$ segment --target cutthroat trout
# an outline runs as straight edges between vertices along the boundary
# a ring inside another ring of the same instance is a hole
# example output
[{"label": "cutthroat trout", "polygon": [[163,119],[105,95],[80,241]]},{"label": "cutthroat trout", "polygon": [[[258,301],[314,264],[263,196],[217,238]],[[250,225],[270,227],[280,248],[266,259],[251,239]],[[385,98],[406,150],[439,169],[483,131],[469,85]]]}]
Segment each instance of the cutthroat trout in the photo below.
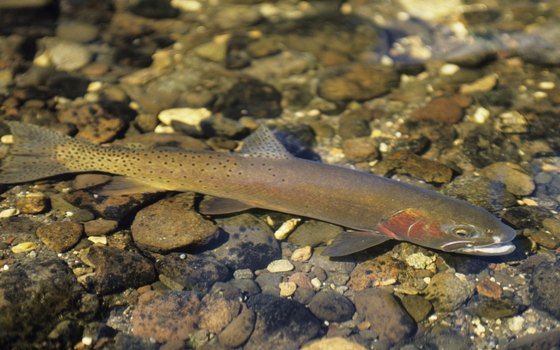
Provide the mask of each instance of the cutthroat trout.
[{"label": "cutthroat trout", "polygon": [[480,255],[505,255],[516,249],[511,242],[516,235],[515,231],[488,212],[471,204],[431,191],[375,175],[342,167],[295,158],[279,143],[269,129],[262,126],[246,139],[239,153],[221,153],[206,151],[142,150],[116,146],[102,147],[62,135],[52,130],[16,122],[7,122],[15,139],[1,167],[0,182],[5,184],[26,182],[60,174],[98,171],[118,175],[101,193],[130,193],[164,191],[191,191],[213,196],[201,202],[200,211],[208,215],[232,213],[252,208],[261,208],[313,218],[343,226],[354,231],[341,233],[334,243],[325,250],[325,255],[342,256],[365,249],[390,239],[402,240],[430,248],[451,252]]}]

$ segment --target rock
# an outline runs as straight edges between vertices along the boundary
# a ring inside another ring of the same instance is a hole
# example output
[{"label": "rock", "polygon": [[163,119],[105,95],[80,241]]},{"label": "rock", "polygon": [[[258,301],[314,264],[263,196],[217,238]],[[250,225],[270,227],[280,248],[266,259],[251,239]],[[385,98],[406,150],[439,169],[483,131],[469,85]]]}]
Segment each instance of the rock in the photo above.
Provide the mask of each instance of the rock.
[{"label": "rock", "polygon": [[500,114],[494,123],[495,128],[499,131],[505,133],[515,134],[519,134],[528,132],[529,128],[529,124],[526,117],[518,111],[508,111]]},{"label": "rock", "polygon": [[283,282],[279,283],[278,287],[279,289],[279,296],[282,297],[289,297],[296,293],[297,287],[296,283],[291,281],[287,281],[289,282]]},{"label": "rock", "polygon": [[103,236],[112,233],[116,230],[118,226],[118,222],[114,220],[110,220],[99,218],[94,220],[88,221],[84,223],[84,230],[87,236]]},{"label": "rock", "polygon": [[76,304],[80,302],[82,290],[71,271],[62,260],[50,257],[45,254],[40,254],[34,259],[24,260],[20,263],[10,265],[10,269],[0,272],[0,335],[0,346],[4,348],[29,348],[29,339],[40,341],[46,340],[48,333],[55,327],[58,322],[67,318],[67,313],[75,310]]},{"label": "rock", "polygon": [[236,279],[253,279],[255,276],[253,272],[249,269],[238,269],[240,270],[235,270],[233,273],[233,277]]},{"label": "rock", "polygon": [[69,221],[65,221],[42,226],[37,229],[36,234],[47,247],[59,253],[67,251],[77,244],[81,237],[83,232],[83,225]]},{"label": "rock", "polygon": [[45,85],[50,94],[57,96],[62,96],[70,99],[74,99],[78,97],[83,96],[87,91],[90,81],[84,77],[78,76],[73,75],[65,72],[57,72],[49,75],[46,80]]},{"label": "rock", "polygon": [[560,282],[560,266],[558,263],[554,264],[548,263],[542,263],[535,268],[531,282],[532,300],[536,307],[547,312],[560,320],[560,295],[556,290]]},{"label": "rock", "polygon": [[503,298],[498,299],[486,297],[479,294],[470,299],[467,307],[467,311],[479,317],[490,319],[500,319],[514,316],[520,313],[524,308],[524,307],[509,299]]},{"label": "rock", "polygon": [[192,255],[173,253],[164,256],[160,260],[156,262],[156,268],[159,275],[163,275],[177,284],[183,289],[204,293],[208,292],[214,283],[227,280],[232,276],[228,268],[211,257],[202,255]]},{"label": "rock", "polygon": [[319,267],[325,271],[330,272],[334,272],[340,274],[348,274],[352,272],[356,265],[352,258],[340,258],[335,260],[325,256],[321,255],[322,249],[318,248],[317,247],[316,252],[318,254],[314,254],[310,260],[310,264],[315,265],[315,268]]},{"label": "rock", "polygon": [[399,77],[394,68],[375,64],[357,64],[353,63],[335,67],[327,70],[320,79],[317,93],[322,97],[328,100],[344,102],[353,101],[364,101],[386,94],[393,88],[398,86],[399,82]]},{"label": "rock", "polygon": [[304,345],[300,350],[367,350],[364,346],[341,337],[330,337],[328,338],[324,338],[317,340],[311,342]]},{"label": "rock", "polygon": [[436,311],[441,312],[449,312],[455,310],[465,303],[473,294],[473,287],[466,279],[464,275],[446,271],[438,273],[432,277],[431,281],[426,290],[426,299],[432,302]]},{"label": "rock", "polygon": [[96,144],[106,143],[114,139],[125,127],[125,121],[98,103],[89,103],[61,110],[58,115],[58,120],[62,123],[70,123],[75,125],[78,129],[77,137],[85,139]]},{"label": "rock", "polygon": [[98,36],[99,32],[99,28],[97,26],[81,21],[60,21],[57,26],[56,31],[56,36],[61,39],[83,43],[86,43],[95,40]]},{"label": "rock", "polygon": [[140,254],[130,251],[123,251],[113,247],[103,246],[91,246],[81,259],[88,265],[94,267],[95,271],[94,275],[84,275],[82,281],[88,290],[94,290],[98,294],[105,295],[129,288],[136,288],[145,285],[154,281],[156,277],[155,270],[151,262]]},{"label": "rock", "polygon": [[227,6],[220,7],[215,8],[216,12],[212,14],[212,19],[215,24],[221,28],[230,30],[237,27],[248,27],[258,22],[262,17],[258,7],[253,6],[246,4],[230,4]]},{"label": "rock", "polygon": [[234,85],[229,91],[224,94],[223,101],[219,108],[225,117],[237,120],[244,116],[248,116],[256,118],[274,118],[280,115],[282,111],[281,102],[282,95],[272,86],[257,80],[243,80]]},{"label": "rock", "polygon": [[173,18],[179,15],[179,10],[171,6],[170,2],[166,0],[143,0],[134,2],[128,3],[126,10],[135,15],[153,19],[160,19]]},{"label": "rock", "polygon": [[334,291],[321,291],[314,295],[309,304],[309,309],[315,316],[321,320],[337,322],[343,322],[351,319],[355,312],[355,308],[351,301],[344,296]]},{"label": "rock", "polygon": [[554,349],[560,346],[560,330],[550,330],[550,331],[522,336],[510,342],[504,349],[507,350],[527,350],[550,349]]},{"label": "rock", "polygon": [[398,275],[406,268],[404,263],[387,255],[383,255],[372,259],[361,262],[355,267],[351,274],[351,278],[348,285],[353,291],[360,291],[372,287],[391,285],[397,282]]},{"label": "rock", "polygon": [[248,307],[256,313],[257,317],[255,327],[253,333],[244,348],[248,350],[261,349],[263,344],[276,349],[296,348],[316,336],[320,330],[320,321],[315,318],[304,306],[291,300],[265,294],[261,294],[251,298],[247,303]]},{"label": "rock", "polygon": [[282,274],[276,273],[266,272],[262,272],[264,273],[259,274],[255,280],[261,289],[263,294],[269,294],[277,296],[281,295],[280,294],[280,290],[279,286],[283,278]]},{"label": "rock", "polygon": [[435,183],[447,183],[451,181],[453,174],[452,169],[439,162],[423,158],[405,150],[400,150],[387,155],[384,160],[376,165],[376,171],[381,174],[386,174],[390,172],[395,172],[401,174],[407,174],[425,181]]},{"label": "rock", "polygon": [[295,262],[306,262],[311,258],[312,254],[312,247],[310,246],[304,246],[306,247],[299,248],[293,251],[292,255],[291,255],[290,259]]},{"label": "rock", "polygon": [[149,291],[139,296],[138,304],[132,313],[131,321],[132,327],[132,333],[136,336],[147,338],[152,338],[160,342],[189,339],[197,329],[197,324],[199,321],[199,315],[200,301],[195,293],[187,291],[177,292],[169,292]]},{"label": "rock", "polygon": [[321,244],[326,243],[336,238],[343,230],[342,228],[325,222],[312,220],[308,220],[296,227],[296,229],[292,232],[288,238],[288,242],[298,246],[306,246],[315,247]]},{"label": "rock", "polygon": [[103,185],[107,183],[112,179],[112,175],[102,174],[89,174],[77,174],[72,183],[72,188],[75,190],[81,190],[86,189],[92,187]]},{"label": "rock", "polygon": [[449,97],[447,98],[437,98],[430,101],[426,106],[416,110],[411,115],[411,119],[422,120],[431,120],[445,123],[446,124],[455,124],[461,121],[463,114],[463,106],[457,101],[458,97]]},{"label": "rock", "polygon": [[44,54],[48,56],[53,65],[59,70],[64,71],[75,71],[82,68],[90,62],[92,54],[88,47],[76,42],[61,40],[57,38],[42,38],[42,44],[46,46],[45,52]]},{"label": "rock", "polygon": [[505,190],[505,185],[501,183],[491,181],[485,177],[465,175],[460,175],[451,182],[442,186],[442,192],[448,196],[455,197],[465,200],[477,206],[482,207],[491,212],[497,212],[504,208],[510,207],[516,205],[516,199],[512,194]]},{"label": "rock", "polygon": [[549,232],[555,236],[560,236],[560,220],[552,218],[547,218],[542,221],[542,225],[544,229],[548,230]]},{"label": "rock", "polygon": [[243,309],[239,315],[218,335],[218,340],[222,345],[233,348],[239,347],[245,343],[253,331],[256,319],[256,315],[254,311],[243,306]]},{"label": "rock", "polygon": [[500,299],[502,294],[502,289],[500,285],[487,278],[482,280],[476,284],[476,289],[478,293],[479,294],[486,297],[494,299]]},{"label": "rock", "polygon": [[342,145],[342,149],[345,156],[349,161],[356,162],[362,162],[375,160],[379,157],[378,146],[374,140],[370,138],[355,138],[349,139],[343,141]]},{"label": "rock", "polygon": [[179,249],[191,245],[201,244],[217,232],[217,228],[215,224],[205,219],[193,210],[193,195],[188,193],[183,193],[170,198],[163,199],[141,210],[137,213],[131,226],[132,237],[139,248],[159,252],[164,252]]},{"label": "rock", "polygon": [[224,40],[213,40],[202,44],[194,48],[194,53],[203,59],[213,62],[220,63],[225,61],[227,50],[227,42]]},{"label": "rock", "polygon": [[295,272],[288,277],[288,281],[291,282],[295,283],[298,287],[303,288],[313,288],[310,278],[307,273],[303,272]]},{"label": "rock", "polygon": [[416,325],[412,319],[398,303],[391,293],[381,289],[370,288],[356,293],[355,300],[356,310],[360,317],[371,323],[371,329],[378,335],[379,340],[388,342],[393,344],[408,338],[413,335],[416,329]]},{"label": "rock", "polygon": [[282,260],[277,260],[273,261],[267,266],[267,270],[270,272],[274,273],[281,272],[286,272],[290,271],[294,269],[294,265],[290,263],[290,261],[289,260],[281,259]]},{"label": "rock", "polygon": [[506,185],[506,189],[511,193],[518,196],[526,196],[531,194],[535,189],[535,185],[531,176],[527,175],[523,169],[519,165],[506,162],[497,162],[486,167],[481,170],[480,173],[491,180],[500,182]]},{"label": "rock", "polygon": [[432,304],[423,297],[418,295],[405,295],[401,297],[401,301],[403,306],[416,322],[420,322],[424,320],[429,314],[433,310]]},{"label": "rock", "polygon": [[281,258],[281,253],[279,243],[274,239],[272,231],[269,226],[254,216],[249,214],[242,214],[229,218],[216,220],[227,236],[227,241],[217,248],[210,252],[221,262],[233,270],[248,268],[254,271],[265,267],[273,260]]},{"label": "rock", "polygon": [[226,298],[219,293],[212,293],[204,296],[199,312],[199,320],[198,324],[200,328],[205,329],[212,333],[220,333],[225,327],[229,325],[235,317],[237,317],[241,310],[241,304],[236,298]]},{"label": "rock", "polygon": [[463,350],[467,350],[475,348],[473,342],[466,336],[450,328],[434,327],[430,333],[426,335],[426,341],[424,347],[432,349],[446,349]]},{"label": "rock", "polygon": [[460,94],[471,94],[479,92],[486,92],[491,90],[497,85],[498,79],[495,74],[491,74],[483,77],[471,83],[461,85],[460,90]]},{"label": "rock", "polygon": [[371,132],[370,122],[377,117],[378,112],[364,109],[357,109],[346,112],[342,115],[339,121],[338,134],[341,138],[346,139],[369,137]]},{"label": "rock", "polygon": [[37,214],[42,212],[46,210],[49,204],[48,198],[42,193],[29,193],[24,196],[16,198],[16,207],[21,213],[28,214]]},{"label": "rock", "polygon": [[200,129],[202,121],[211,117],[212,113],[211,111],[205,108],[173,108],[161,111],[158,115],[159,121],[166,125],[172,125],[173,122],[178,122]]}]

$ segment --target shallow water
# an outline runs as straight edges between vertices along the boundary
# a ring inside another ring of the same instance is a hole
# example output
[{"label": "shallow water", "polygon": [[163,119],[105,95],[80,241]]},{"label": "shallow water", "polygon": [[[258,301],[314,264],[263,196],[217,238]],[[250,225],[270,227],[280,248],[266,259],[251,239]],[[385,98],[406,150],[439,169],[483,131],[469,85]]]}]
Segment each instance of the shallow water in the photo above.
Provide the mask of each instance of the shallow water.
[{"label": "shallow water", "polygon": [[[138,148],[167,147],[225,152],[239,149],[239,142],[260,124],[268,125],[291,153],[303,158],[322,161],[397,179],[468,201],[486,209],[518,231],[515,253],[500,257],[455,255],[402,242],[389,242],[342,259],[321,257],[322,250],[343,228],[310,219],[259,210],[222,217],[204,217],[197,212],[199,198],[193,194],[153,193],[103,197],[95,191],[110,179],[102,174],[71,175],[1,188],[0,218],[0,348],[104,349],[258,348],[443,349],[539,349],[559,347],[560,300],[555,290],[559,284],[560,207],[560,1],[315,1],[201,0],[87,1],[0,1],[0,111],[2,119],[41,125],[99,144],[120,144]],[[273,233],[287,222],[287,238],[276,240]],[[3,137],[2,158],[9,150],[9,137]]]}]

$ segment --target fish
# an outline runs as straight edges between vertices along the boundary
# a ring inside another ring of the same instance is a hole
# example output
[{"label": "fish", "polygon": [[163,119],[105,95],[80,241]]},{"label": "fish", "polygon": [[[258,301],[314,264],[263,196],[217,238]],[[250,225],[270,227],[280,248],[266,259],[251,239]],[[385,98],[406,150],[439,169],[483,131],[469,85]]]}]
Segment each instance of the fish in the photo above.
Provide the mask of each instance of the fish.
[{"label": "fish", "polygon": [[461,200],[392,179],[345,167],[297,158],[290,154],[267,127],[261,126],[245,139],[239,152],[192,151],[176,149],[144,149],[121,146],[101,146],[64,135],[50,129],[14,121],[6,121],[14,138],[0,168],[0,183],[7,184],[23,183],[67,173],[103,172],[115,175],[110,183],[100,190],[100,194],[126,194],[165,191],[191,191],[205,195],[198,208],[204,215],[224,215],[259,208],[325,221],[346,228],[322,253],[328,256],[343,256],[355,253],[390,240],[405,241],[428,248],[455,253],[492,256],[512,253],[516,249],[512,241],[516,236],[516,231],[485,210]]}]

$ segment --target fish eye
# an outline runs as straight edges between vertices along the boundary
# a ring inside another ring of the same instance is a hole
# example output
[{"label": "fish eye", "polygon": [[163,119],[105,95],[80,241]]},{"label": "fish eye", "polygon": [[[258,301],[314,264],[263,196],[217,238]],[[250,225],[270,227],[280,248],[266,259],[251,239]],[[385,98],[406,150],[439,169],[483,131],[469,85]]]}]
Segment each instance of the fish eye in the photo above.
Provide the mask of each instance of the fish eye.
[{"label": "fish eye", "polygon": [[459,237],[464,238],[470,238],[477,237],[478,233],[472,226],[468,225],[463,225],[461,226],[457,226],[452,229],[451,233]]}]

